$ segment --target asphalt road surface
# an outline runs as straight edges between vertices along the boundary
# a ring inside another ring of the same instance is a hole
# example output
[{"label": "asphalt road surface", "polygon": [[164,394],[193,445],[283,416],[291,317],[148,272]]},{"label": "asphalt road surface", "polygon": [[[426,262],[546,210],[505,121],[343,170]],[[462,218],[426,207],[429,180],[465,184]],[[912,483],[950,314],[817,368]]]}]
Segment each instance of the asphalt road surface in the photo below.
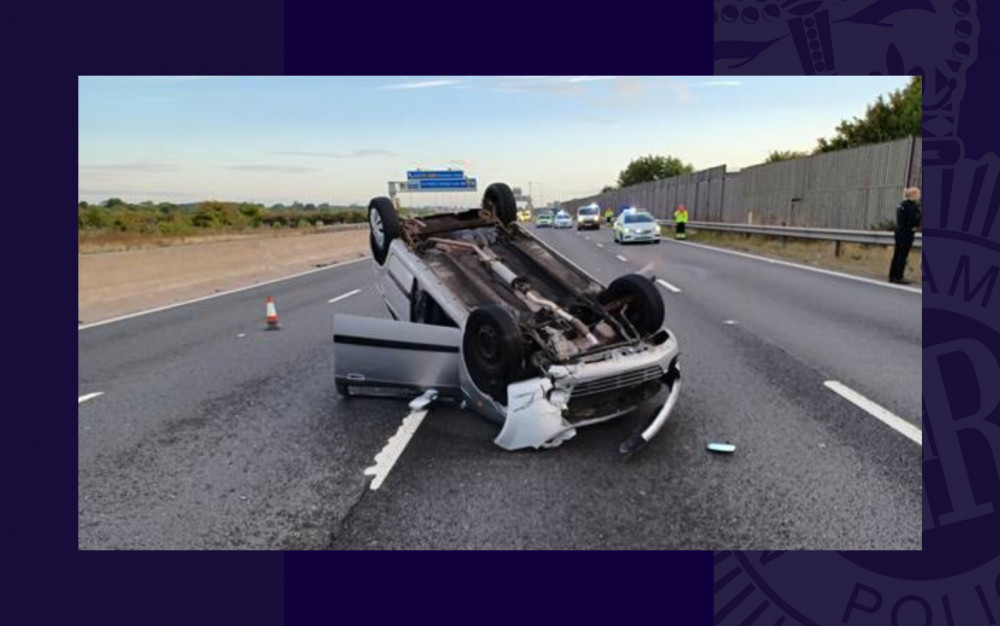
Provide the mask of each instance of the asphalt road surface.
[{"label": "asphalt road surface", "polygon": [[[655,245],[616,246],[607,231],[542,230],[537,234],[603,281],[644,268],[656,274],[666,303],[668,326],[678,335],[685,388],[666,428],[641,452],[624,462],[616,449],[636,425],[627,419],[582,429],[574,439],[554,450],[506,452],[491,443],[497,428],[471,412],[436,406],[429,411],[376,491],[365,473],[409,413],[404,401],[338,397],[332,383],[331,317],[338,312],[386,317],[385,308],[373,290],[369,259],[79,331],[79,548],[86,549],[893,549],[921,548],[921,449],[918,443],[921,411],[921,299],[918,291],[836,276],[673,241]],[[264,299],[275,296],[282,330],[265,331]],[[732,442],[736,453],[721,456],[705,450],[710,441]]]}]

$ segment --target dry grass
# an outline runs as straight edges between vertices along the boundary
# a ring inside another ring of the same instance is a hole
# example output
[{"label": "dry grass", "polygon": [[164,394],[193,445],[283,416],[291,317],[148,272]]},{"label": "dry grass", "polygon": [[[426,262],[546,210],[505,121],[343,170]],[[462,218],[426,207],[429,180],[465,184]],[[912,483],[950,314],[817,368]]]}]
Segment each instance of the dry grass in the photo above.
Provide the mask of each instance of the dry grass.
[{"label": "dry grass", "polygon": [[368,224],[344,224],[327,226],[319,228],[297,229],[286,228],[276,229],[259,228],[236,232],[207,232],[186,236],[150,234],[110,231],[78,231],[78,253],[87,254],[144,250],[182,245],[212,243],[305,236],[339,231],[366,228]]},{"label": "dry grass", "polygon": [[[886,279],[893,252],[892,246],[842,243],[839,256],[835,254],[834,242],[826,241],[787,238],[784,242],[780,237],[698,230],[688,227],[688,240],[800,263],[880,279]],[[920,248],[913,248],[910,253],[905,272],[906,279],[918,284],[921,279]],[[664,235],[673,237],[672,230],[667,229]]]}]

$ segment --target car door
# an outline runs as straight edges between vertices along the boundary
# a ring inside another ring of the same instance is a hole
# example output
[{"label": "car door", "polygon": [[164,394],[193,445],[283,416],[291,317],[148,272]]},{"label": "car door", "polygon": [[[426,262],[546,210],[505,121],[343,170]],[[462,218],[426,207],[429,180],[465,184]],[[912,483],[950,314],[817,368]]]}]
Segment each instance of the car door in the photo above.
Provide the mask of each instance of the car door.
[{"label": "car door", "polygon": [[438,390],[440,396],[460,396],[458,376],[462,334],[459,328],[343,314],[336,314],[333,321],[334,374],[337,387],[351,395],[412,397],[432,388]]}]

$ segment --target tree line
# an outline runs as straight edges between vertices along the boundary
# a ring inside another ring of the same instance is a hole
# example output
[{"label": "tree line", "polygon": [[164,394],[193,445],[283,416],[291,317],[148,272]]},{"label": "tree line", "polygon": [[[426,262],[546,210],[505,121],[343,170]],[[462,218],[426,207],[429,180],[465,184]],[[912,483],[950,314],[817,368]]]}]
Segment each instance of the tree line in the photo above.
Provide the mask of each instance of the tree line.
[{"label": "tree line", "polygon": [[[879,96],[875,102],[868,106],[862,116],[842,121],[836,128],[833,136],[829,138],[818,138],[816,146],[811,153],[793,150],[771,150],[764,163],[771,163],[807,157],[811,155],[914,136],[920,136],[922,132],[922,76],[914,76],[906,86],[885,96]],[[632,160],[619,174],[616,182],[618,188],[688,174],[694,171],[694,166],[670,155],[646,155]],[[606,185],[601,193],[614,190],[616,185]]]},{"label": "tree line", "polygon": [[93,205],[83,200],[78,205],[78,227],[80,231],[106,231],[164,235],[189,235],[201,232],[238,231],[261,228],[313,228],[326,225],[366,222],[367,210],[359,205],[341,206],[295,202],[290,205],[278,204],[267,206],[258,203],[213,201],[185,204],[144,202],[131,204],[116,197]]}]

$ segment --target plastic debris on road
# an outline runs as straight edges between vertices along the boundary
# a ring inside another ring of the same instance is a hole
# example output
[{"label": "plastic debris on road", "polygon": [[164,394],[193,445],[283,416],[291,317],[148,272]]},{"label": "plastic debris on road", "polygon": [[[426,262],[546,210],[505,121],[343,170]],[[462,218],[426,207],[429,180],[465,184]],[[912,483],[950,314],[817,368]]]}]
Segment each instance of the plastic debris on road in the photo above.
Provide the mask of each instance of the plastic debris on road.
[{"label": "plastic debris on road", "polygon": [[730,454],[735,452],[735,446],[729,443],[710,442],[707,446],[708,450],[713,452]]},{"label": "plastic debris on road", "polygon": [[436,389],[428,389],[420,396],[412,400],[409,404],[409,408],[413,411],[418,411],[424,409],[435,400],[437,399],[438,393]]}]

